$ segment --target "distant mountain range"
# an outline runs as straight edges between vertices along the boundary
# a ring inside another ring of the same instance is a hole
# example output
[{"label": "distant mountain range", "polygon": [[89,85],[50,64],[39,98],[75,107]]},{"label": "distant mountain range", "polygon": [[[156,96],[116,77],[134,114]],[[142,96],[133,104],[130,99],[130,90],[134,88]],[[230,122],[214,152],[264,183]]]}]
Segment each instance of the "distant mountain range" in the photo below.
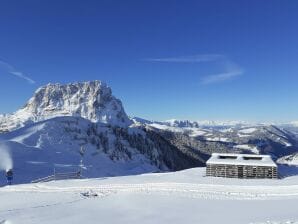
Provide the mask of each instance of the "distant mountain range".
[{"label": "distant mountain range", "polygon": [[234,121],[230,122],[194,121],[169,120],[164,122],[150,121],[140,118],[129,118],[126,113],[120,100],[113,96],[111,88],[101,81],[91,81],[64,85],[58,84],[49,84],[38,89],[24,107],[12,114],[0,116],[0,140],[9,150],[13,158],[16,182],[21,183],[52,174],[54,169],[59,171],[78,170],[81,159],[83,162],[83,175],[90,177],[125,175],[149,172],[154,172],[178,170],[204,165],[212,152],[237,152],[271,154],[276,160],[290,163],[298,151],[298,123],[272,125],[264,124],[252,124]]},{"label": "distant mountain range", "polygon": [[297,143],[297,129],[295,125],[287,124],[272,125],[268,124],[249,124],[245,122],[198,122],[173,120],[161,122],[147,121],[143,119],[136,118],[132,119],[137,123],[153,129],[170,141],[176,138],[175,142],[193,149],[209,154],[213,152],[236,152],[243,153],[270,154],[275,159],[297,152],[298,147]]}]

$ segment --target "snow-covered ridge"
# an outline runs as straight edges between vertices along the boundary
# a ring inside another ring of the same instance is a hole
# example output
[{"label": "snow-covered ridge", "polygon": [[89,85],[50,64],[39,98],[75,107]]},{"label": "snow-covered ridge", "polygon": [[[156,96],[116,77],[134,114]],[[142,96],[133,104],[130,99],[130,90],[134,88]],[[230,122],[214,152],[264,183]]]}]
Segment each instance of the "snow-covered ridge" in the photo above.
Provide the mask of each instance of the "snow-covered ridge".
[{"label": "snow-covered ridge", "polygon": [[[297,138],[294,132],[287,127],[276,125],[260,123],[252,124],[244,122],[211,122],[190,121],[186,120],[182,121],[176,120],[170,120],[161,122],[157,121],[149,121],[135,117],[133,120],[137,125],[142,125],[153,129],[160,133],[170,141],[174,141],[180,144],[188,145],[190,147],[194,147],[195,144],[198,150],[205,150],[209,154],[213,152],[251,153],[256,154],[270,154],[277,158],[290,154],[297,151]],[[172,135],[166,133],[173,133]]]},{"label": "snow-covered ridge", "polygon": [[121,101],[113,96],[111,88],[101,81],[90,81],[88,82],[84,82],[65,84],[49,84],[38,89],[37,89],[32,98],[28,101],[24,107],[13,114],[0,117],[0,128],[3,130],[10,130],[24,126],[28,123],[36,122],[49,119],[50,118],[62,116],[73,116],[85,118],[93,122],[100,122],[118,126],[129,126],[132,122],[126,114],[122,105]]},{"label": "snow-covered ridge", "polygon": [[298,121],[294,121],[290,122],[286,124],[283,125],[286,125],[296,127],[298,127]]},{"label": "snow-covered ridge", "polygon": [[277,162],[281,164],[292,165],[298,166],[298,153],[295,153],[287,156],[281,157],[280,160],[279,158]]}]

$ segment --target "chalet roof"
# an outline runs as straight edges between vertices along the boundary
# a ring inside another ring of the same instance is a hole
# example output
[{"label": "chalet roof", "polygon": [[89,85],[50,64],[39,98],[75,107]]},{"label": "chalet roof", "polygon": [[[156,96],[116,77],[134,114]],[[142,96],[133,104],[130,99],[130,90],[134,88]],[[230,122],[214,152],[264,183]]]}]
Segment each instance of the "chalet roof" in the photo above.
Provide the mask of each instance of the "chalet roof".
[{"label": "chalet roof", "polygon": [[240,154],[220,153],[212,153],[212,155],[208,161],[207,160],[206,164],[217,164],[236,165],[242,165],[261,166],[271,166],[275,167],[277,166],[275,162],[272,159],[270,155],[264,155],[244,154]]}]

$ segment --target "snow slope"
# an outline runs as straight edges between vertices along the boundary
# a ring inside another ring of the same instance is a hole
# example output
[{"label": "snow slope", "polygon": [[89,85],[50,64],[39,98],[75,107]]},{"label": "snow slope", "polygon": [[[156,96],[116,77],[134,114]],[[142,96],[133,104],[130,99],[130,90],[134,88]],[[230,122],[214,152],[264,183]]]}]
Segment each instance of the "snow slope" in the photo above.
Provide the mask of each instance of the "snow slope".
[{"label": "snow slope", "polygon": [[[141,152],[121,137],[116,135],[114,129],[107,125],[102,123],[95,124],[85,119],[73,117],[60,117],[42,121],[8,133],[0,135],[2,144],[6,146],[4,149],[0,147],[0,152],[4,150],[8,150],[12,157],[14,165],[14,174],[15,183],[27,183],[33,180],[53,174],[55,168],[57,172],[77,172],[82,158],[80,152],[81,146],[84,148],[83,160],[85,168],[83,174],[87,177],[94,177],[137,174],[147,172],[159,171],[163,167],[158,168],[158,163],[153,163],[154,154],[150,160],[147,154]],[[146,136],[138,135],[141,130],[130,128],[131,137],[136,136],[139,141]],[[156,151],[152,146],[152,155]],[[4,180],[0,181],[0,186],[4,184]],[[4,175],[4,171],[0,171],[0,175]],[[168,168],[164,167],[165,171]]]},{"label": "snow slope", "polygon": [[[12,157],[15,183],[27,183],[33,180],[48,176],[53,175],[54,171],[61,173],[70,172],[77,172],[79,169],[80,161],[83,160],[83,176],[88,177],[117,176],[122,175],[131,175],[150,172],[173,171],[204,165],[204,161],[201,161],[199,155],[189,155],[187,151],[184,152],[162,138],[157,133],[131,126],[125,128],[113,126],[99,122],[95,123],[83,118],[66,116],[68,117],[58,117],[34,123],[10,132],[0,134],[0,154],[7,151]],[[0,167],[0,176],[4,175],[4,171]],[[6,183],[0,179],[0,186]],[[80,150],[83,146],[83,152]]]},{"label": "snow slope", "polygon": [[279,180],[246,180],[204,177],[205,168],[196,168],[173,173],[153,174],[107,178],[59,181],[55,182],[11,186],[0,188],[0,223],[12,224],[17,223],[67,223],[75,224],[88,223],[130,223],[134,224],[145,223],[165,223],[178,224],[183,223],[226,224],[277,224],[298,223],[297,203],[298,199],[298,176]]}]

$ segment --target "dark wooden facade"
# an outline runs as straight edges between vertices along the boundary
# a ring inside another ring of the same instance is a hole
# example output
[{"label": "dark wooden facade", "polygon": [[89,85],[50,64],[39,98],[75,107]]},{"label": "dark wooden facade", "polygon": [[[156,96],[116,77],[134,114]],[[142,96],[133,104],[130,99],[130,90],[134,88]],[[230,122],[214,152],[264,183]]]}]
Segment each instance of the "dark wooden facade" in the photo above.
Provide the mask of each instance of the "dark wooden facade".
[{"label": "dark wooden facade", "polygon": [[277,172],[277,167],[275,166],[250,165],[240,165],[234,164],[236,165],[224,164],[207,164],[206,171],[206,175],[209,176],[221,177],[236,178],[266,178],[273,179],[278,177]]}]

